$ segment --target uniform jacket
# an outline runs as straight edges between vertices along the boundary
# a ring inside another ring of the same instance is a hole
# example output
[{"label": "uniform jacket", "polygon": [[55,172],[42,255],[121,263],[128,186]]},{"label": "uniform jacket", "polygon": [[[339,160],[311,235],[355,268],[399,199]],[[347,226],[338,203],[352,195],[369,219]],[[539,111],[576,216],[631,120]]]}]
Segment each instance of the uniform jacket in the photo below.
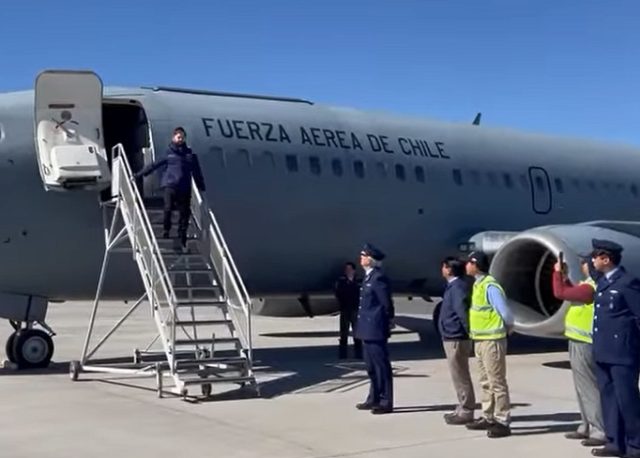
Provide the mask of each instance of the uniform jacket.
[{"label": "uniform jacket", "polygon": [[469,283],[462,278],[458,278],[447,284],[443,297],[438,318],[438,330],[443,340],[464,340],[469,339],[468,331],[469,327],[470,287]]},{"label": "uniform jacket", "polygon": [[364,278],[361,289],[356,328],[355,337],[362,340],[369,341],[377,341],[386,340],[390,337],[391,325],[391,321],[394,317],[394,307],[391,293],[390,282],[380,268],[374,268],[369,275]]},{"label": "uniform jacket", "polygon": [[640,365],[640,280],[627,273],[623,267],[619,267],[609,280],[603,275],[598,277],[595,298],[595,308],[593,328],[593,353],[596,361],[609,364]]},{"label": "uniform jacket", "polygon": [[168,187],[173,188],[181,192],[188,192],[191,188],[191,179],[193,178],[199,190],[205,190],[205,186],[203,177],[197,156],[187,145],[177,145],[172,143],[167,150],[165,157],[156,161],[143,169],[136,176],[145,176],[153,172],[158,169],[162,169],[161,187],[164,188]]},{"label": "uniform jacket", "polygon": [[337,281],[334,289],[336,297],[342,311],[357,311],[359,304],[361,282],[355,276],[353,282],[349,280],[346,275],[342,275]]}]

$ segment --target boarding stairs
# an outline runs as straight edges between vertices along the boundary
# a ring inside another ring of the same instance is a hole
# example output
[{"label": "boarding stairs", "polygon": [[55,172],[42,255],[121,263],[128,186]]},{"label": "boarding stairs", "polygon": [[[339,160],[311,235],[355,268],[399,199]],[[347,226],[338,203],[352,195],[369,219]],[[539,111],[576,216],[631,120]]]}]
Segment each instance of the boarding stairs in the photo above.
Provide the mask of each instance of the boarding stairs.
[{"label": "boarding stairs", "polygon": [[[160,397],[168,391],[187,398],[191,387],[200,386],[202,396],[211,396],[213,384],[238,384],[257,393],[257,386],[252,366],[251,301],[214,216],[196,186],[192,183],[191,216],[186,249],[181,248],[176,239],[163,239],[163,210],[157,199],[142,200],[122,145],[116,145],[112,151],[112,199],[104,205],[106,249],[95,301],[81,359],[71,364],[71,378],[77,380],[80,372],[93,372],[147,375],[155,374],[157,392]],[[100,341],[90,350],[90,343],[95,324],[109,258],[115,251],[132,253],[144,285],[144,294]],[[148,303],[157,332],[155,339],[144,348],[135,348],[132,361],[121,363],[106,362],[94,363],[91,359],[96,352],[143,302]],[[172,386],[165,389],[165,376],[172,380]],[[175,232],[177,217],[172,225]]]}]

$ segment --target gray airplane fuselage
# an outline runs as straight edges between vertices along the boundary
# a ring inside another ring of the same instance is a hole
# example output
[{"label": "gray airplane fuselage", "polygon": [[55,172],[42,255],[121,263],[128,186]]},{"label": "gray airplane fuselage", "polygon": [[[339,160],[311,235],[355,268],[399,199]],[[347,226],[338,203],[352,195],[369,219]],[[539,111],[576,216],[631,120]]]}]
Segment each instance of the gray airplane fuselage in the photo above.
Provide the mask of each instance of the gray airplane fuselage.
[{"label": "gray airplane fuselage", "polygon": [[[399,117],[307,103],[144,89],[112,89],[104,92],[109,99],[136,100],[145,109],[157,158],[163,155],[175,126],[185,127],[189,144],[199,156],[205,176],[208,198],[251,296],[329,292],[345,260],[357,261],[361,245],[370,241],[388,254],[384,264],[397,294],[438,294],[441,287],[439,260],[458,251],[458,246],[480,231],[520,231],[547,224],[572,223],[597,219],[637,219],[640,151],[631,147],[524,133],[486,127]],[[34,92],[0,94],[0,292],[40,295],[54,299],[88,299],[94,296],[104,249],[102,214],[96,191],[45,192],[38,167],[34,138]],[[117,254],[111,266],[105,292],[112,298],[131,298],[144,292],[131,255]]]}]

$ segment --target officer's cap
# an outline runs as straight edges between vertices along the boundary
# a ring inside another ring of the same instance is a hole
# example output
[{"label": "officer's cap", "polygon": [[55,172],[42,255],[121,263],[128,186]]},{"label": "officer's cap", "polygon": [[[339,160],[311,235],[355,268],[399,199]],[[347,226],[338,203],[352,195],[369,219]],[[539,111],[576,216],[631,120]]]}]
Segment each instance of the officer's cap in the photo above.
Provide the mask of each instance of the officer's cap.
[{"label": "officer's cap", "polygon": [[619,254],[623,251],[623,247],[617,243],[609,240],[599,239],[592,239],[592,246],[593,250],[592,255],[597,255],[598,253]]},{"label": "officer's cap", "polygon": [[484,272],[488,271],[489,263],[489,259],[486,253],[479,251],[474,251],[469,254],[467,258],[467,262],[471,262],[477,265],[478,268]]},{"label": "officer's cap", "polygon": [[375,260],[380,261],[384,259],[385,255],[384,253],[370,243],[366,243],[363,248],[361,252],[361,254],[372,258]]}]

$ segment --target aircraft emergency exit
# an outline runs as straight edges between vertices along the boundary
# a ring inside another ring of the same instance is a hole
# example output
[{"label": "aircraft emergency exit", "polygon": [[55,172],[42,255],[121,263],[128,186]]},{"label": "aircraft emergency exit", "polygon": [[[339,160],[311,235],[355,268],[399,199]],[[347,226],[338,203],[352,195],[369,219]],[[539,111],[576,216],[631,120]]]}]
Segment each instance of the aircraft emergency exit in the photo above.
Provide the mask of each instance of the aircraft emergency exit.
[{"label": "aircraft emergency exit", "polygon": [[624,262],[632,271],[640,268],[640,228],[638,224],[640,149],[628,146],[518,132],[470,123],[448,123],[325,106],[301,99],[162,87],[104,88],[99,77],[92,72],[46,71],[37,76],[35,90],[0,94],[0,302],[0,317],[9,319],[16,329],[7,345],[7,353],[24,368],[47,365],[53,352],[52,331],[44,321],[48,301],[95,299],[99,279],[102,298],[137,299],[145,287],[154,288],[139,272],[162,264],[157,236],[145,231],[151,255],[136,264],[130,254],[111,254],[111,269],[101,277],[105,248],[104,206],[118,193],[132,197],[123,223],[133,231],[136,215],[145,225],[144,204],[136,201],[137,192],[146,203],[159,195],[157,179],[138,180],[135,187],[125,189],[113,180],[131,177],[113,152],[123,155],[132,175],[165,151],[174,126],[185,127],[188,145],[199,155],[206,181],[208,205],[227,247],[242,282],[253,300],[253,313],[292,315],[302,313],[298,298],[306,298],[316,314],[332,309],[331,286],[344,261],[355,260],[363,243],[370,241],[387,252],[386,268],[397,296],[438,296],[442,291],[439,261],[472,245],[493,255],[491,273],[502,283],[516,318],[517,332],[542,336],[560,335],[565,305],[551,295],[551,270],[561,250],[574,276],[579,274],[578,254],[587,250],[592,237],[613,239],[625,247]]}]

